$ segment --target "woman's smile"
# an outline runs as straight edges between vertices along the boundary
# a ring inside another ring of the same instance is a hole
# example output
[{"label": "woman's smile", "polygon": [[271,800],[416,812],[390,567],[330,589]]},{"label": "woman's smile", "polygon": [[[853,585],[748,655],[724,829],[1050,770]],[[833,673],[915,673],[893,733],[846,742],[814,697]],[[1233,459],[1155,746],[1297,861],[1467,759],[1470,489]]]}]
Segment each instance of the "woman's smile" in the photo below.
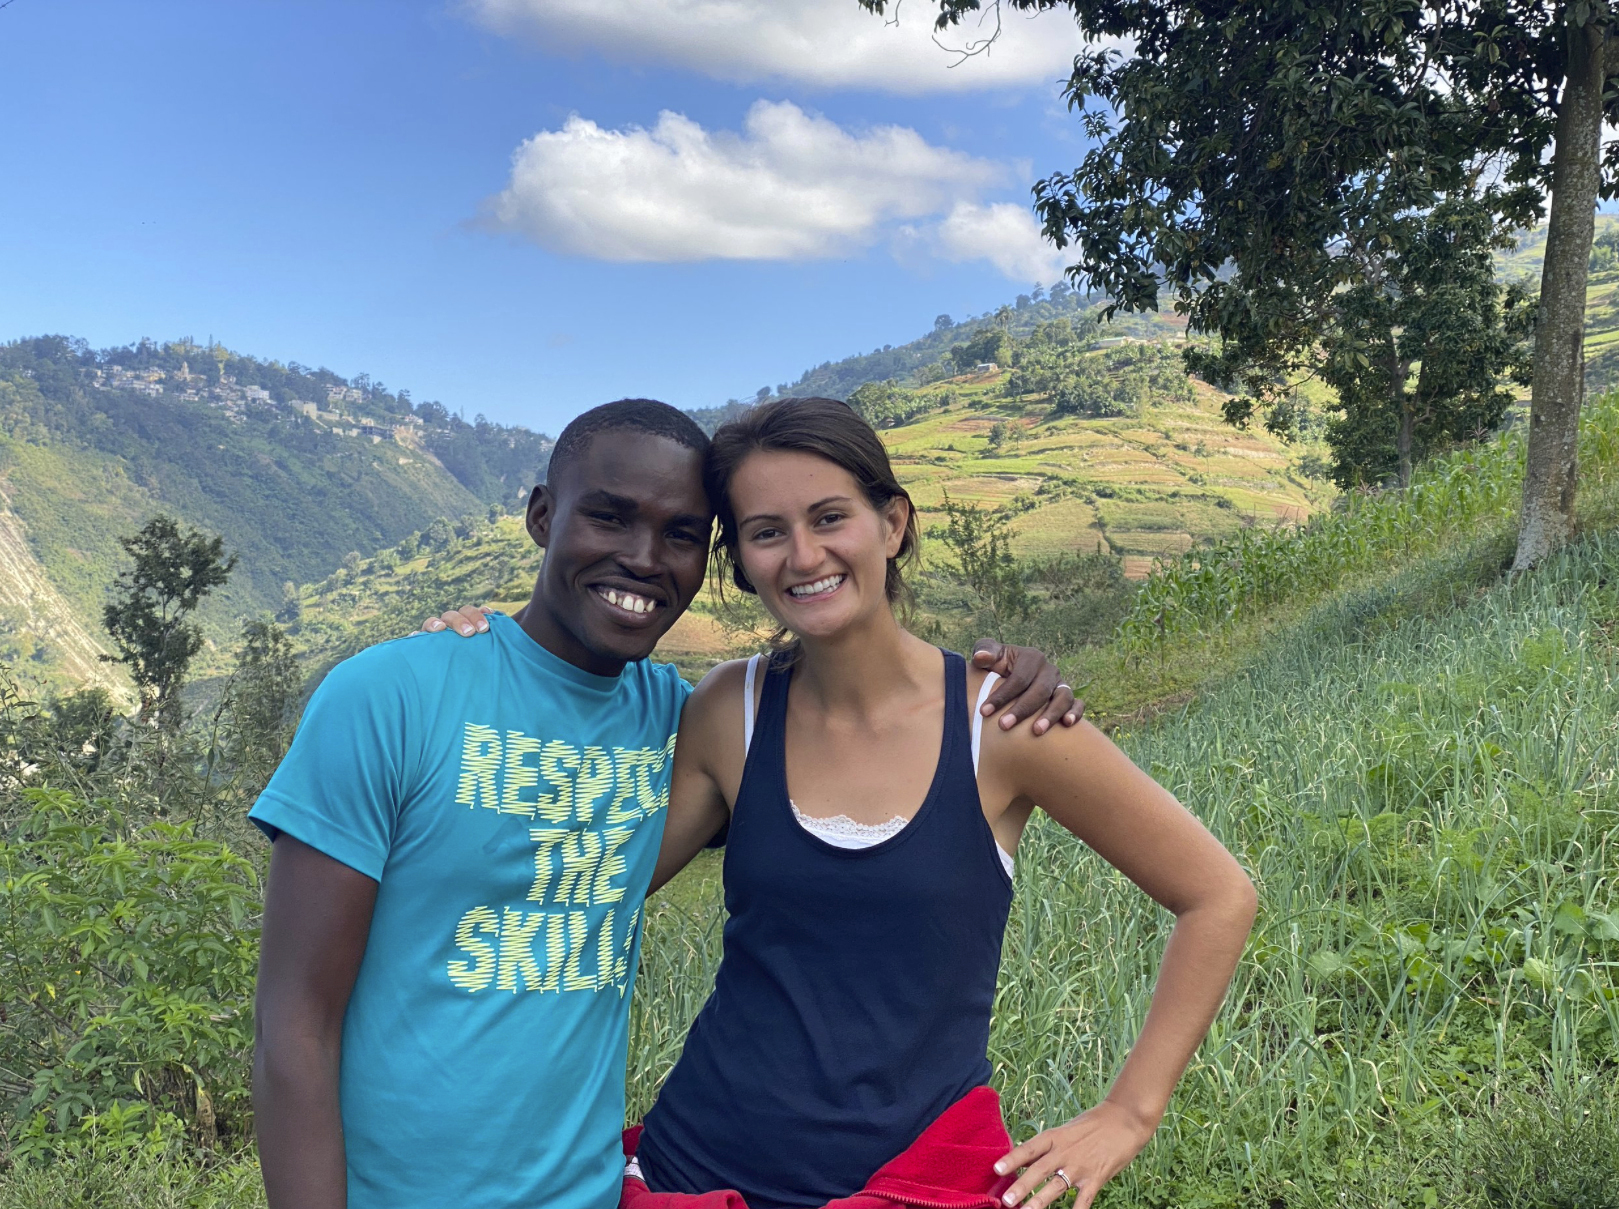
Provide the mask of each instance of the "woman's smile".
[{"label": "woman's smile", "polygon": [[788,596],[797,603],[805,603],[827,599],[838,591],[848,579],[847,573],[836,573],[812,581],[791,586],[787,590]]}]

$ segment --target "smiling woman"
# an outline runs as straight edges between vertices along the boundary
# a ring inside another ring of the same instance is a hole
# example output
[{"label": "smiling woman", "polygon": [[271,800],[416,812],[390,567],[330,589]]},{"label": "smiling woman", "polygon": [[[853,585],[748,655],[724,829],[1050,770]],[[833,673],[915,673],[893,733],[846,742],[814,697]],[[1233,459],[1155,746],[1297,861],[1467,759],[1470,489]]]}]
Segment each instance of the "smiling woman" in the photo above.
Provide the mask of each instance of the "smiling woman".
[{"label": "smiling woman", "polygon": [[[1255,892],[1237,863],[1197,820],[1090,725],[1054,730],[1051,738],[980,725],[993,677],[905,631],[894,608],[905,596],[903,565],[917,550],[916,516],[876,433],[843,402],[792,397],[760,406],[719,428],[708,456],[707,483],[721,520],[719,562],[739,589],[756,594],[792,643],[774,657],[720,664],[695,691],[683,714],[655,888],[726,828],[724,952],[713,990],[646,1120],[625,1186],[625,1209],[659,1209],[662,1193],[740,1192],[751,1206],[812,1206],[864,1192],[914,1204],[1002,1204],[1040,1209],[1073,1190],[1081,1207],[1152,1138],[1172,1090],[1218,1009],[1255,914]],[[1108,1097],[1079,1116],[1014,1148],[1001,1120],[986,1053],[1016,848],[1037,805],[1177,916],[1151,1011]]]}]

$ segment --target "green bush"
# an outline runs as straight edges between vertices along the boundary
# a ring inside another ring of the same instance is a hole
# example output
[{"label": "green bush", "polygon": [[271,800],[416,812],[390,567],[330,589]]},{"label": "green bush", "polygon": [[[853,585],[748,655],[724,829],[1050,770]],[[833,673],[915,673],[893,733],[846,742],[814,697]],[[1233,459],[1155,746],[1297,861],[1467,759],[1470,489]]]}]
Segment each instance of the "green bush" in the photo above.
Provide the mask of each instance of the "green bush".
[{"label": "green bush", "polygon": [[1470,1189],[1483,1209],[1619,1209],[1619,1093],[1611,1074],[1606,1085],[1588,1083],[1562,1090],[1549,1086],[1511,1093],[1488,1115],[1467,1122],[1453,1171],[1458,1185]]},{"label": "green bush", "polygon": [[256,968],[260,882],[254,866],[219,843],[196,839],[190,827],[157,822],[133,823],[60,790],[24,790],[30,813],[0,844],[0,952],[6,987],[0,1036],[0,1064],[10,1155],[14,1161],[39,1158],[82,1144],[87,1136],[158,1137],[184,1126],[191,1143],[206,1149],[240,1147],[249,1135],[248,1079],[252,1044],[251,998]]}]

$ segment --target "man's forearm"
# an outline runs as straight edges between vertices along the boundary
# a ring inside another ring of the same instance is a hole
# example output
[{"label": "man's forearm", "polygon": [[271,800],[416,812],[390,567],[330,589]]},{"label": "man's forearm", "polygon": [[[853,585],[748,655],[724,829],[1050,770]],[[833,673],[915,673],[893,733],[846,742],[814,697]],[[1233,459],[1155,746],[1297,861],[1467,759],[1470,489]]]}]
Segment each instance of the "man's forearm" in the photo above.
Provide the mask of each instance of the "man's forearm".
[{"label": "man's forearm", "polygon": [[270,1209],[346,1209],[346,1164],[338,1091],[338,1043],[307,1036],[261,1037],[256,1048],[253,1081],[255,1127],[262,1173]]}]

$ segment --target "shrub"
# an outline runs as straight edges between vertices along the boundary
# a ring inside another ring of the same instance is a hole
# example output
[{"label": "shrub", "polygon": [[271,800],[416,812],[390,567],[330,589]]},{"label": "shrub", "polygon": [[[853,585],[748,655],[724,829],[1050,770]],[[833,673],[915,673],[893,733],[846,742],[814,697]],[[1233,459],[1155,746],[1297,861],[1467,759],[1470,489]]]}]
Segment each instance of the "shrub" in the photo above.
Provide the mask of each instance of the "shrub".
[{"label": "shrub", "polygon": [[1511,1093],[1490,1113],[1470,1120],[1463,1131],[1455,1172],[1457,1184],[1473,1189],[1480,1205],[1516,1209],[1619,1209],[1619,1094],[1611,1083],[1604,1087],[1587,1084],[1560,1092],[1550,1087]]},{"label": "shrub", "polygon": [[252,1045],[251,998],[256,968],[260,881],[253,865],[221,844],[195,839],[191,827],[154,822],[132,827],[106,807],[88,804],[61,790],[25,790],[31,811],[14,833],[0,841],[0,951],[6,988],[0,1036],[0,1077],[13,1159],[28,1159],[70,1148],[83,1137],[86,1122],[99,1133],[141,1137],[182,1121],[196,1146],[240,1145],[248,1135],[248,1073]]}]

